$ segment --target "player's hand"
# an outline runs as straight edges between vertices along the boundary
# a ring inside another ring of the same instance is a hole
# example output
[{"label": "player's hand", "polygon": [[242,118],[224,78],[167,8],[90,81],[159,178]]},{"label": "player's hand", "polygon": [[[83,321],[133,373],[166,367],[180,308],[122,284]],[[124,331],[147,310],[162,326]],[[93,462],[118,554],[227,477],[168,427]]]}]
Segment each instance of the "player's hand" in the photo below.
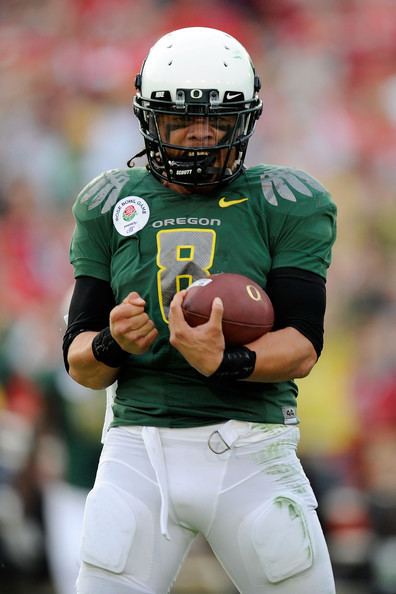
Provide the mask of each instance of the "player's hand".
[{"label": "player's hand", "polygon": [[122,303],[114,307],[110,313],[110,330],[113,337],[121,347],[124,350],[132,354],[141,354],[147,351],[158,335],[158,331],[155,327],[153,322],[145,311],[145,300],[136,292],[131,292],[123,301]]},{"label": "player's hand", "polygon": [[180,291],[174,297],[171,303],[169,318],[170,340],[171,345],[179,351],[192,367],[204,375],[209,376],[216,371],[222,361],[225,344],[222,328],[223,302],[217,297],[213,300],[211,315],[207,322],[196,327],[191,327],[185,320],[182,309],[182,303],[186,291]]}]

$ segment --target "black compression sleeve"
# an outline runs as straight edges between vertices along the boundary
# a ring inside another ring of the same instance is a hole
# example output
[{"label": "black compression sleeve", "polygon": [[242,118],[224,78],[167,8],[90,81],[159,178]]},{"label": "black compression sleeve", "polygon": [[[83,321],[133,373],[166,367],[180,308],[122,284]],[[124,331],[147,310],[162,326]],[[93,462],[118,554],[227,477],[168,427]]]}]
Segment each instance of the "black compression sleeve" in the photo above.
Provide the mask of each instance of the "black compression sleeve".
[{"label": "black compression sleeve", "polygon": [[70,305],[68,316],[68,325],[63,340],[63,356],[66,369],[68,372],[68,365],[67,356],[70,345],[74,338],[80,333],[88,330],[97,331],[101,330],[109,325],[109,315],[111,310],[115,305],[115,299],[111,288],[110,283],[93,277],[81,276],[76,279],[75,285]]},{"label": "black compression sleeve", "polygon": [[311,341],[319,358],[323,347],[324,319],[326,304],[326,289],[325,280],[320,276],[314,273],[300,269],[287,267],[272,270],[268,277],[266,290],[273,304],[275,313],[275,321],[274,330],[291,326],[295,328]]}]

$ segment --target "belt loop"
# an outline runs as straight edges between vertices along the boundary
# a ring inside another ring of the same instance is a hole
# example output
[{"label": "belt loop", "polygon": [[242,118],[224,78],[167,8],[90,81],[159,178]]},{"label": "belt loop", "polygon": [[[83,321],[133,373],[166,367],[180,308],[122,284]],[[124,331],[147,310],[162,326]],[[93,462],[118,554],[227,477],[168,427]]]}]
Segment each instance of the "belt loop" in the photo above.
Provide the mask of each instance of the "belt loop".
[{"label": "belt loop", "polygon": [[[211,433],[208,439],[208,446],[210,450],[216,454],[222,454],[231,449],[235,442],[244,434],[248,432],[247,424],[248,423],[234,420],[228,421],[218,429]],[[215,436],[221,440],[225,447],[221,449],[214,447],[213,442]]]},{"label": "belt loop", "polygon": [[[230,446],[226,443],[219,430],[214,430],[210,435],[208,439],[208,446],[211,451],[216,454],[222,454],[229,450],[230,450]],[[212,440],[213,440],[216,435],[222,442],[226,446],[222,449],[215,449],[215,448],[212,444]]]}]

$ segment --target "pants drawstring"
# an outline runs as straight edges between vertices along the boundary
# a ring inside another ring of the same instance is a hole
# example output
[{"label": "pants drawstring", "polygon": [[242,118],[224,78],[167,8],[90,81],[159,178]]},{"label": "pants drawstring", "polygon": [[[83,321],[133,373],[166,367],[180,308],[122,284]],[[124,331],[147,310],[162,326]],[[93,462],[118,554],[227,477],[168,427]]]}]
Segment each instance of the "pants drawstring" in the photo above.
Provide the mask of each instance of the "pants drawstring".
[{"label": "pants drawstring", "polygon": [[142,438],[151,464],[155,473],[161,497],[160,524],[161,534],[170,541],[170,537],[168,531],[168,512],[169,508],[168,491],[168,485],[166,467],[159,431],[157,427],[144,426],[142,430]]}]

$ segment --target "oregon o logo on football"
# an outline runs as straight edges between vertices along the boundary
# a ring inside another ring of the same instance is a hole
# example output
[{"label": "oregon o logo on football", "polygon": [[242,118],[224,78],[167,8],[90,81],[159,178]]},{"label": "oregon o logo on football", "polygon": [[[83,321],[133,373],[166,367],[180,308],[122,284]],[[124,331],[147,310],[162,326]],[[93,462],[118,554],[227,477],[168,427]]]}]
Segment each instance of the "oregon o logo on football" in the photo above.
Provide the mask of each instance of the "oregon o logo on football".
[{"label": "oregon o logo on football", "polygon": [[255,301],[260,301],[261,299],[261,295],[259,291],[255,286],[251,285],[246,285],[246,289],[249,296],[249,297]]}]

